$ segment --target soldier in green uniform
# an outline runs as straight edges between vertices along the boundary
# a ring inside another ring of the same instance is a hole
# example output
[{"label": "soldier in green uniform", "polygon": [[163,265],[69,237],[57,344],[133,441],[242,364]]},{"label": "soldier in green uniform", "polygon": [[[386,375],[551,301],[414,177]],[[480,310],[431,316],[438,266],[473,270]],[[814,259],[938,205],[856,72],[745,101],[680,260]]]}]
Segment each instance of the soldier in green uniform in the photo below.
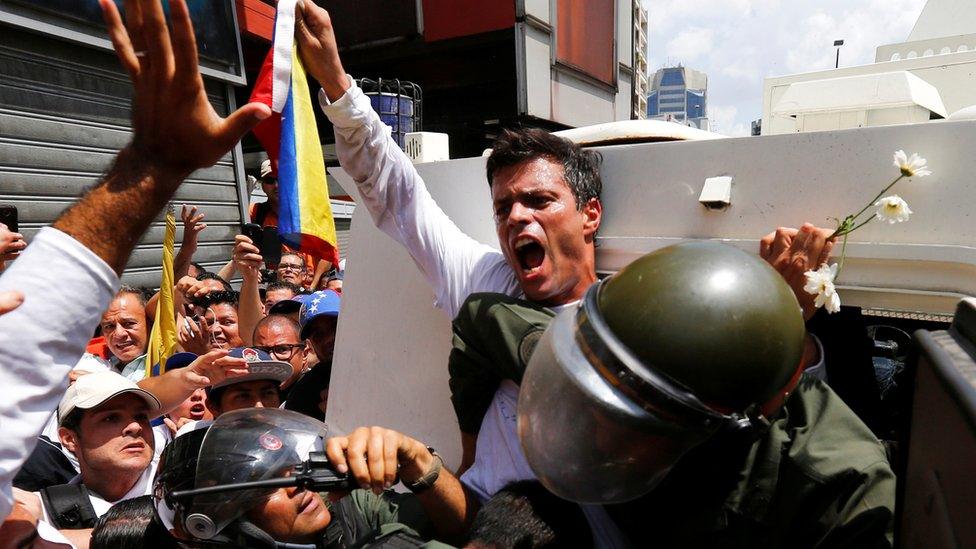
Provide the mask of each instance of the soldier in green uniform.
[{"label": "soldier in green uniform", "polygon": [[778,547],[891,546],[895,480],[880,442],[823,381],[802,375],[803,320],[795,296],[777,273],[758,258],[725,245],[703,242],[670,247],[642,258],[613,277],[591,287],[580,304],[560,312],[499,294],[477,294],[467,301],[454,322],[455,342],[450,361],[452,395],[461,428],[477,431],[497,387],[507,379],[520,385],[517,431],[529,465],[540,481],[557,495],[582,503],[601,503],[616,526],[633,546]]}]

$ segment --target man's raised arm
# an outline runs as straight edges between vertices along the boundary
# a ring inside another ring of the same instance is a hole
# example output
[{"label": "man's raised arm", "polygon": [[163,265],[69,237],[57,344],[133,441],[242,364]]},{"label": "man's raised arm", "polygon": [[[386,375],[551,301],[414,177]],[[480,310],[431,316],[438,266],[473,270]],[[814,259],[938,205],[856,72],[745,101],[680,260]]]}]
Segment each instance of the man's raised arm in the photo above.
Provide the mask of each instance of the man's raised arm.
[{"label": "man's raised arm", "polygon": [[[452,319],[468,294],[475,291],[515,292],[517,288],[513,274],[499,251],[474,240],[462,232],[434,201],[412,163],[390,137],[389,129],[373,110],[367,97],[347,76],[340,60],[331,18],[327,11],[307,0],[296,13],[296,37],[306,69],[321,84],[320,104],[334,126],[339,163],[356,182],[364,204],[378,228],[406,248],[433,290],[439,305]],[[490,208],[486,192],[484,209]]]},{"label": "man's raised arm", "polygon": [[250,104],[222,120],[207,101],[198,67],[195,40],[185,0],[169,0],[172,28],[168,29],[160,0],[125,0],[126,26],[112,0],[100,0],[112,42],[134,85],[131,143],[121,152],[106,176],[54,222],[54,228],[43,228],[20,258],[0,278],[0,296],[9,299],[13,290],[24,297],[21,306],[0,317],[0,384],[7,389],[6,398],[0,401],[0,429],[5,433],[0,448],[0,520],[8,514],[12,505],[11,480],[34,446],[38,435],[66,389],[68,373],[84,352],[85,346],[119,284],[119,277],[137,241],[186,176],[195,170],[216,163],[255,123],[271,114],[266,106]]},{"label": "man's raised arm", "polygon": [[172,31],[168,30],[161,4],[158,0],[125,1],[126,26],[112,0],[100,0],[111,40],[123,67],[129,74],[134,86],[132,117],[133,139],[121,152],[106,177],[86,194],[83,200],[68,210],[53,225],[89,248],[120,274],[132,250],[149,225],[186,177],[195,170],[213,165],[236,144],[245,133],[271,113],[267,106],[254,103],[246,105],[224,120],[217,114],[207,98],[198,66],[197,47],[185,0],[171,1]]}]

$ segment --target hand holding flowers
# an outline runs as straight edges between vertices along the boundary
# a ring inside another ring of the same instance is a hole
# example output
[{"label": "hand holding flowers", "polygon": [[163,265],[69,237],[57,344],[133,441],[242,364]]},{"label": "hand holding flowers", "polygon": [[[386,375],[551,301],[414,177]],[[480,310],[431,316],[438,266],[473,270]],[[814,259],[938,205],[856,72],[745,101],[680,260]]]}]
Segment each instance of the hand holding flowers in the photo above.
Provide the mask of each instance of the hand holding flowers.
[{"label": "hand holding flowers", "polygon": [[[842,251],[839,263],[830,266],[825,262],[816,270],[805,271],[806,283],[804,289],[807,293],[816,296],[815,307],[824,307],[830,314],[840,310],[840,299],[835,287],[836,278],[842,268],[846,253],[847,235],[876,219],[891,224],[907,221],[912,213],[906,201],[897,195],[884,196],[893,186],[904,178],[931,176],[926,160],[915,153],[909,157],[903,150],[894,152],[894,166],[899,169],[900,175],[883,189],[857,213],[844,218],[830,238],[843,237]],[[873,214],[869,213],[867,218],[861,217],[873,206],[877,208]]]}]

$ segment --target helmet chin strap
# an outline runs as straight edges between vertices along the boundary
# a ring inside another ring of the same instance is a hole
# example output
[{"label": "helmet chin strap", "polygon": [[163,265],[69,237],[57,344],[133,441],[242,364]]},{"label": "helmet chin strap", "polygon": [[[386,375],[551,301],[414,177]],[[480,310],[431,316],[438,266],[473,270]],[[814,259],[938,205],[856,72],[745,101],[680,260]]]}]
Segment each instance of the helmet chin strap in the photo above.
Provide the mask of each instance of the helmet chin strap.
[{"label": "helmet chin strap", "polygon": [[758,434],[763,433],[770,427],[770,421],[781,409],[798,384],[805,369],[802,359],[789,381],[767,401],[761,404],[754,404],[743,412],[739,412],[722,406],[705,403],[711,408],[724,414],[729,414],[738,418],[736,422],[738,429],[752,431]]}]

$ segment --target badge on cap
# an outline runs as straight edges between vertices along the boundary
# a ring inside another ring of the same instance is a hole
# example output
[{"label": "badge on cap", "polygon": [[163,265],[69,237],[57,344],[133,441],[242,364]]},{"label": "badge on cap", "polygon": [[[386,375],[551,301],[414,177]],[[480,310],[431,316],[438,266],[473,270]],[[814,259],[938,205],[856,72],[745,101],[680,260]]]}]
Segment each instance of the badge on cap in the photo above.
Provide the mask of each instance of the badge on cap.
[{"label": "badge on cap", "polygon": [[280,438],[271,433],[267,433],[262,435],[259,439],[259,443],[261,447],[267,450],[272,451],[276,451],[282,448],[282,442]]},{"label": "badge on cap", "polygon": [[255,349],[249,348],[245,348],[242,352],[242,358],[247,362],[256,362],[260,361],[260,357],[258,353]]}]

